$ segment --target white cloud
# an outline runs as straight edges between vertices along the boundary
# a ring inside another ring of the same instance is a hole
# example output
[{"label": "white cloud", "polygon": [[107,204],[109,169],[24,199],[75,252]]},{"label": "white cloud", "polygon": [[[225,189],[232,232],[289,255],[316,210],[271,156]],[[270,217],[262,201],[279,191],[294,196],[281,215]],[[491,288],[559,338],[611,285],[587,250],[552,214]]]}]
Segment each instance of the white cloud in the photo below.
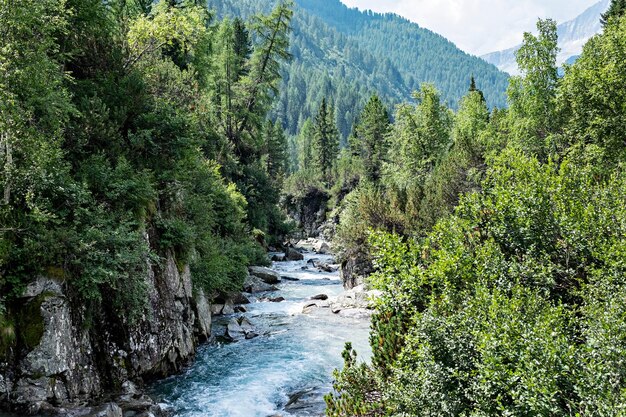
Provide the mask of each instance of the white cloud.
[{"label": "white cloud", "polygon": [[521,42],[524,31],[533,31],[538,18],[553,18],[560,23],[572,19],[599,0],[340,0],[351,7],[357,7],[361,9],[369,9],[379,12],[394,12],[407,18],[450,39],[462,49],[470,53],[478,55],[511,47]]}]

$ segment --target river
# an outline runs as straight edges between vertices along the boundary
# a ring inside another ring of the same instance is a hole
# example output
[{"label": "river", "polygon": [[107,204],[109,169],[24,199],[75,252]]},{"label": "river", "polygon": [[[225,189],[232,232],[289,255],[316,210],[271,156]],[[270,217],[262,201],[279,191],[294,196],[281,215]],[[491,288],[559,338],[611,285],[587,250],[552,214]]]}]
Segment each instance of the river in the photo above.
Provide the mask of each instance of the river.
[{"label": "river", "polygon": [[[306,315],[301,311],[314,295],[325,294],[332,298],[342,293],[343,288],[337,273],[322,273],[306,262],[313,258],[328,262],[332,260],[330,256],[306,253],[304,261],[274,262],[272,268],[281,274],[299,280],[294,282],[283,279],[276,292],[254,295],[246,306],[247,312],[235,314],[236,318],[243,315],[252,322],[260,336],[253,339],[230,343],[223,338],[226,324],[233,316],[215,317],[213,324],[214,342],[199,348],[195,362],[184,372],[156,383],[150,392],[153,397],[174,407],[178,417],[266,417],[271,416],[294,417],[319,416],[324,414],[323,395],[332,389],[332,370],[342,366],[341,353],[347,340],[351,342],[363,359],[368,360],[370,349],[368,343],[369,319],[334,315],[328,308],[317,309]],[[267,297],[285,297],[283,302],[275,303],[261,300]]]}]

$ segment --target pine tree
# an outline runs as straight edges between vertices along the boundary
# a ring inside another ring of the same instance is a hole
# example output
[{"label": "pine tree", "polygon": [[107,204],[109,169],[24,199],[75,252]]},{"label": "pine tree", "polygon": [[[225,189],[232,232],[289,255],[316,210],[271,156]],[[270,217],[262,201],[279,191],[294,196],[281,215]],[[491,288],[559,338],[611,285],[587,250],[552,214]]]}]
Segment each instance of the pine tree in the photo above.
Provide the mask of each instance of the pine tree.
[{"label": "pine tree", "polygon": [[381,165],[386,154],[387,148],[387,140],[386,136],[388,132],[390,124],[389,115],[382,102],[376,94],[370,98],[359,118],[359,122],[355,129],[351,139],[350,147],[352,148],[352,152],[362,159],[365,179],[369,181],[376,182],[380,179],[381,169]]},{"label": "pine tree", "polygon": [[332,181],[332,174],[339,151],[339,134],[334,119],[334,115],[327,103],[326,98],[323,98],[317,115],[314,122],[314,144],[315,158],[317,165],[317,169],[323,181],[329,186]]},{"label": "pine tree", "polygon": [[469,91],[471,92],[475,92],[479,93],[482,100],[482,101],[486,103],[486,99],[485,99],[483,91],[477,88],[475,79],[473,75],[472,74],[470,81],[470,86]]},{"label": "pine tree", "polygon": [[278,183],[280,183],[286,171],[288,158],[287,151],[287,140],[282,127],[279,121],[272,123],[271,121],[267,121],[265,127],[265,151],[267,156],[266,167],[267,172],[271,179]]},{"label": "pine tree", "polygon": [[601,22],[605,27],[613,19],[617,19],[624,15],[626,11],[626,0],[612,0],[609,8],[601,17]]}]

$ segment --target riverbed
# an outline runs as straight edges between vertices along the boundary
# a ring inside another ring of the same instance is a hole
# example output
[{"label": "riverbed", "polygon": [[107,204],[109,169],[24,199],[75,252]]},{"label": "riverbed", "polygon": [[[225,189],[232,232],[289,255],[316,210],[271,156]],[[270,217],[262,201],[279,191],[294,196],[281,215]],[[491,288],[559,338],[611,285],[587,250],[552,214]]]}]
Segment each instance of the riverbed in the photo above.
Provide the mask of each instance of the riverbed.
[{"label": "riverbed", "polygon": [[[323,395],[332,390],[332,371],[343,366],[341,354],[346,342],[351,342],[364,360],[368,360],[371,352],[368,344],[369,318],[334,315],[329,308],[318,308],[307,314],[303,314],[303,308],[314,295],[324,294],[332,298],[344,292],[338,273],[320,272],[307,261],[315,258],[323,262],[332,262],[332,256],[306,253],[304,261],[274,262],[272,268],[291,280],[283,279],[275,292],[259,294],[250,297],[251,304],[245,305],[247,312],[214,318],[212,331],[215,341],[200,348],[194,364],[181,374],[160,381],[152,387],[151,393],[157,400],[174,406],[178,417],[266,417],[271,416],[294,417],[320,416],[324,414]],[[245,316],[256,328],[259,337],[237,342],[229,342],[224,339],[225,327],[231,318]],[[264,300],[283,296],[285,301],[277,303]]]}]

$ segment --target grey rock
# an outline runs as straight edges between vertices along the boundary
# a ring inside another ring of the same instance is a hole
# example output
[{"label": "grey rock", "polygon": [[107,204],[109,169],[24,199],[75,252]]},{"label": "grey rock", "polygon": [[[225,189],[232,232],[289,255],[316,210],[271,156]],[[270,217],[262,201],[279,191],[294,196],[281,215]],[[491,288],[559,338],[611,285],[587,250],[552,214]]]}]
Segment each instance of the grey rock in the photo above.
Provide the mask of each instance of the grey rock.
[{"label": "grey rock", "polygon": [[170,405],[163,403],[160,403],[156,404],[150,408],[150,412],[156,417],[170,417],[175,415],[175,408]]},{"label": "grey rock", "polygon": [[23,298],[32,298],[44,293],[48,293],[56,295],[63,295],[62,285],[57,281],[47,277],[39,276],[36,280],[28,285],[24,291],[22,295]]},{"label": "grey rock", "polygon": [[250,304],[250,300],[243,294],[240,292],[236,292],[229,294],[228,298],[235,304],[237,305],[246,304]]},{"label": "grey rock", "polygon": [[[147,270],[145,281],[148,297],[148,307],[137,323],[124,325],[123,329],[108,328],[108,323],[94,322],[95,328],[88,329],[79,319],[85,314],[80,303],[73,304],[64,296],[62,285],[55,280],[39,277],[25,289],[21,306],[32,320],[42,320],[40,342],[22,355],[18,355],[8,364],[3,364],[3,369],[15,369],[16,380],[7,385],[6,376],[0,371],[0,401],[5,399],[10,403],[6,405],[29,414],[37,413],[54,405],[63,409],[94,400],[103,396],[102,380],[118,386],[128,380],[138,380],[145,376],[166,375],[177,371],[194,356],[197,343],[210,335],[211,307],[205,295],[199,290],[194,297],[190,271],[187,265],[179,268],[173,253],[167,252],[163,264],[154,265],[146,258]],[[125,400],[133,400],[138,412],[149,412],[154,401],[141,397],[138,402],[134,397],[142,395],[129,392],[124,395]],[[113,405],[106,412],[113,415],[121,415]],[[147,231],[143,236],[150,245]],[[97,342],[99,349],[93,349]]]},{"label": "grey rock", "polygon": [[123,417],[123,413],[121,408],[117,404],[113,403],[109,403],[98,407],[93,408],[89,413],[84,416],[86,417]]},{"label": "grey rock", "polygon": [[371,260],[369,258],[367,254],[358,254],[343,261],[340,268],[340,277],[343,283],[345,289],[349,290],[363,284],[365,280],[365,277],[370,275],[373,269]]},{"label": "grey rock", "polygon": [[308,314],[314,311],[319,308],[317,304],[315,303],[311,303],[306,305],[305,305],[302,310],[303,314]]},{"label": "grey rock", "polygon": [[214,303],[215,304],[211,304],[210,310],[212,315],[217,316],[217,315],[221,315],[224,308],[224,304],[220,304]]},{"label": "grey rock", "polygon": [[316,246],[315,251],[320,254],[327,254],[331,252],[331,248],[329,244],[325,242],[322,241]]},{"label": "grey rock", "polygon": [[304,255],[295,249],[291,248],[287,248],[285,254],[286,259],[290,261],[299,261],[304,259]]},{"label": "grey rock", "polygon": [[282,262],[286,261],[286,257],[285,254],[274,254],[271,259],[274,262]]},{"label": "grey rock", "polygon": [[320,295],[316,295],[312,297],[311,296],[311,300],[328,300],[328,295],[324,294],[318,294]]},{"label": "grey rock", "polygon": [[339,316],[346,318],[363,319],[368,318],[372,316],[374,312],[370,309],[358,308],[352,308],[350,309],[345,309],[338,312]]},{"label": "grey rock", "polygon": [[237,341],[245,339],[249,339],[259,336],[255,328],[247,318],[243,317],[239,319],[234,318],[230,320],[227,326],[226,332],[225,336],[234,341]]},{"label": "grey rock", "polygon": [[206,340],[210,337],[211,333],[212,317],[211,306],[204,292],[201,288],[197,293],[195,297],[196,313],[196,330],[201,340]]},{"label": "grey rock", "polygon": [[298,278],[287,276],[281,276],[281,278],[282,280],[296,282],[301,280]]},{"label": "grey rock", "polygon": [[253,275],[249,275],[244,284],[244,291],[251,294],[265,292],[270,292],[278,290],[278,288],[272,285],[268,284],[264,282],[259,278]]},{"label": "grey rock", "polygon": [[281,282],[280,275],[275,271],[265,267],[251,266],[249,269],[250,274],[255,276],[259,278],[264,282],[268,284],[276,284]]},{"label": "grey rock", "polygon": [[283,297],[277,297],[273,298],[269,298],[269,301],[275,303],[279,303],[285,301],[285,298]]},{"label": "grey rock", "polygon": [[346,310],[358,310],[353,315],[359,315],[362,310],[373,310],[376,306],[376,300],[382,295],[380,291],[374,290],[366,291],[363,284],[345,292],[332,301],[330,307],[332,312],[336,314],[342,312],[342,316],[348,316],[352,313],[346,312]]},{"label": "grey rock", "polygon": [[234,314],[235,310],[235,307],[233,301],[229,299],[228,301],[227,299],[222,310],[222,314],[225,315],[229,315]]},{"label": "grey rock", "polygon": [[140,394],[140,392],[135,383],[131,381],[125,381],[121,386],[121,388],[122,394],[131,396],[135,396]]}]

